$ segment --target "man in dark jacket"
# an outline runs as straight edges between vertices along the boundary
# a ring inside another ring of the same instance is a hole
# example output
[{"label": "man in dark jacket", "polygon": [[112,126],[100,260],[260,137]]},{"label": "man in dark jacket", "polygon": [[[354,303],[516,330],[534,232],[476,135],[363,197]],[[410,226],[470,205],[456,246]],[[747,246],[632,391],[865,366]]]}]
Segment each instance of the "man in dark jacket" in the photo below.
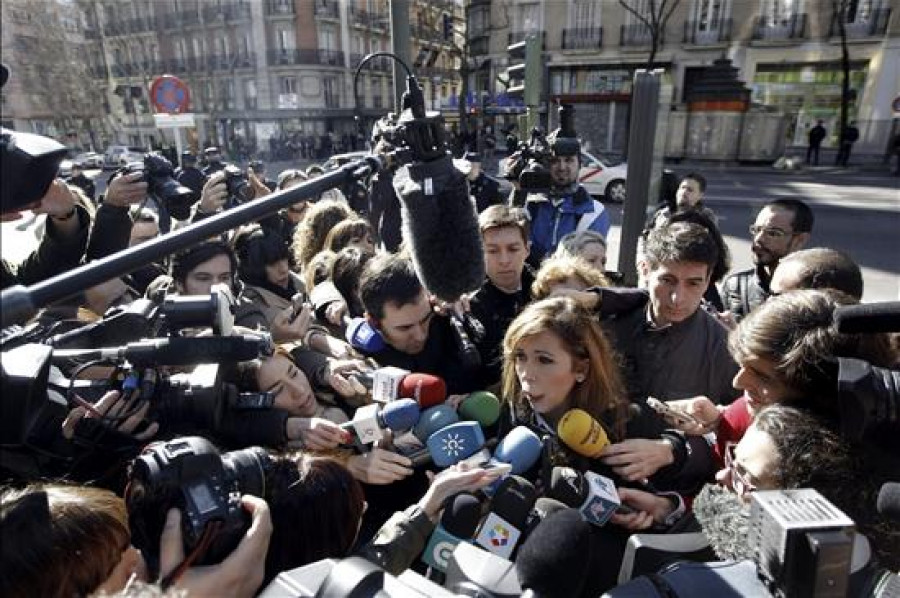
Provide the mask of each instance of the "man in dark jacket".
[{"label": "man in dark jacket", "polygon": [[847,166],[852,150],[853,145],[859,138],[859,130],[856,126],[856,121],[851,121],[844,131],[840,141],[840,148],[836,158],[836,165]]},{"label": "man in dark jacket", "polygon": [[206,176],[196,167],[197,159],[189,150],[181,153],[181,167],[175,171],[175,177],[179,183],[190,189],[194,192],[196,199],[199,199],[204,185],[206,181]]},{"label": "man in dark jacket", "polygon": [[461,162],[462,170],[467,177],[469,185],[470,194],[475,200],[477,213],[481,213],[490,206],[504,203],[504,199],[501,195],[499,183],[484,173],[481,167],[481,155],[475,152],[467,152]]},{"label": "man in dark jacket", "polygon": [[[823,120],[819,119],[816,125],[810,129],[808,136],[809,143],[806,158],[806,163],[811,164],[818,165],[820,149],[821,144],[827,135],[827,132],[823,125]],[[814,156],[814,162],[811,162],[811,157]]]},{"label": "man in dark jacket", "polygon": [[95,202],[95,198],[96,192],[94,180],[84,174],[82,165],[78,163],[73,163],[72,165],[70,177],[66,180],[66,182],[79,188],[82,190],[91,202]]}]

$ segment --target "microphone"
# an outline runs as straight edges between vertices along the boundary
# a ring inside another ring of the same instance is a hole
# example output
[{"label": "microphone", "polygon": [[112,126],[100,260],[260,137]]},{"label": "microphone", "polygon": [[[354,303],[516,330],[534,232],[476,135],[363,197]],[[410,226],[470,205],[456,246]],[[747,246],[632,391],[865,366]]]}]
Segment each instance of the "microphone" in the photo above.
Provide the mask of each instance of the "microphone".
[{"label": "microphone", "polygon": [[451,312],[449,315],[449,320],[453,329],[456,342],[459,349],[459,355],[462,366],[466,369],[473,369],[478,368],[481,364],[481,357],[480,353],[471,340],[464,326],[462,321],[456,314]]},{"label": "microphone", "polygon": [[455,546],[471,539],[477,528],[481,515],[481,503],[474,495],[467,493],[460,493],[451,498],[449,504],[445,507],[440,521],[429,539],[422,556],[422,561],[429,566],[445,573]]},{"label": "microphone", "polygon": [[357,317],[355,318],[346,318],[345,338],[351,346],[365,353],[373,354],[378,353],[384,350],[386,346],[384,339],[380,332],[369,323],[365,318]]},{"label": "microphone", "polygon": [[500,403],[498,399],[494,394],[487,391],[477,391],[470,394],[459,406],[458,411],[460,419],[477,421],[482,427],[486,428],[494,424],[499,417],[500,411]]},{"label": "microphone", "polygon": [[885,333],[900,332],[900,301],[840,306],[835,309],[833,319],[839,333]]},{"label": "microphone", "polygon": [[135,367],[146,367],[160,365],[185,366],[207,363],[237,362],[253,360],[262,355],[272,354],[272,341],[270,335],[258,333],[230,336],[182,337],[170,337],[144,340],[131,343],[121,347],[83,350],[79,349],[53,351],[53,362],[71,359],[82,360],[128,361]]},{"label": "microphone", "polygon": [[435,432],[445,427],[459,422],[459,417],[457,413],[451,406],[442,404],[427,409],[422,412],[418,422],[413,431],[415,436],[423,443]]},{"label": "microphone", "polygon": [[572,509],[564,509],[550,513],[534,530],[519,550],[515,563],[520,582],[523,588],[532,592],[535,597],[577,596],[581,595],[590,572],[593,559],[592,552],[591,527]]},{"label": "microphone", "polygon": [[382,405],[376,404],[369,404],[357,409],[352,420],[340,425],[341,428],[348,431],[352,430],[360,443],[365,444],[371,444],[381,440],[384,429],[390,429],[397,432],[412,428],[418,422],[420,414],[419,406],[412,399],[402,399]]},{"label": "microphone", "polygon": [[423,409],[435,406],[444,402],[447,396],[446,384],[443,379],[435,375],[420,373],[409,373],[399,381],[397,395],[398,397],[414,399],[419,405]]},{"label": "microphone", "polygon": [[894,521],[900,521],[900,482],[886,482],[880,488],[877,499],[877,512],[881,515]]},{"label": "microphone", "polygon": [[427,451],[411,458],[415,466],[423,465],[430,458],[436,467],[443,468],[449,467],[477,453],[485,445],[485,439],[480,426],[475,422],[458,422],[440,429],[429,436],[426,445]]},{"label": "microphone", "polygon": [[512,466],[511,474],[520,475],[531,469],[540,457],[542,449],[542,443],[539,437],[526,426],[516,426],[499,443],[490,462],[510,464]]},{"label": "microphone", "polygon": [[497,555],[510,560],[522,533],[526,526],[529,514],[537,499],[537,492],[533,484],[520,476],[510,476],[503,480],[492,500],[490,509],[475,540],[476,544]]},{"label": "microphone", "polygon": [[603,526],[621,505],[615,486],[610,479],[590,471],[583,474],[570,467],[554,467],[551,476],[551,483],[548,496],[578,510],[586,521],[596,526]]},{"label": "microphone", "polygon": [[598,422],[588,413],[581,409],[570,409],[560,420],[557,427],[557,433],[561,441],[578,454],[591,458],[597,458],[605,447],[610,443],[607,435],[602,425]]}]

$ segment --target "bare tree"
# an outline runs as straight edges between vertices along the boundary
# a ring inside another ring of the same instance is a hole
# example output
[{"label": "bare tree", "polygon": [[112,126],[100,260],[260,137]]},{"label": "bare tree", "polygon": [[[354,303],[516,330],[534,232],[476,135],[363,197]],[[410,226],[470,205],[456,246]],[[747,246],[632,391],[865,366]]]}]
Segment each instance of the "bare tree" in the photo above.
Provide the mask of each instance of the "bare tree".
[{"label": "bare tree", "polygon": [[648,70],[652,69],[656,55],[664,41],[665,28],[674,11],[681,0],[618,0],[620,5],[637,19],[637,21],[645,26],[648,31],[650,40],[650,52],[646,66]]}]

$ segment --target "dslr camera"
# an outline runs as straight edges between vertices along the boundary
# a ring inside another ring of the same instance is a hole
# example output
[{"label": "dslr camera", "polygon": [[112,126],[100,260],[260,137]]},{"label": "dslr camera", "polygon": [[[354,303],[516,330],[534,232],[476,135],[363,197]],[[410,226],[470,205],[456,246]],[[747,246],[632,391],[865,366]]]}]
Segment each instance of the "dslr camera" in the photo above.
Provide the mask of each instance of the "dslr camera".
[{"label": "dslr camera", "polygon": [[143,173],[142,181],[148,183],[148,193],[153,195],[159,199],[173,217],[179,220],[184,220],[190,217],[191,206],[198,199],[192,190],[180,184],[174,177],[174,170],[170,161],[161,155],[154,153],[145,154],[143,162],[134,162],[127,164],[121,172],[127,174],[138,172]]},{"label": "dslr camera", "polygon": [[254,447],[221,454],[212,443],[202,437],[190,436],[149,445],[132,465],[125,497],[133,541],[145,556],[154,574],[158,574],[160,539],[168,510],[174,507],[182,512],[182,534],[186,558],[197,550],[193,563],[197,565],[218,564],[236,548],[250,525],[250,516],[242,507],[241,496],[245,494],[264,497],[266,473],[270,465],[270,458],[262,448]]},{"label": "dslr camera", "polygon": [[228,197],[225,205],[225,209],[229,209],[251,200],[255,197],[255,193],[253,189],[249,184],[246,174],[239,168],[235,165],[229,164],[223,169]]}]

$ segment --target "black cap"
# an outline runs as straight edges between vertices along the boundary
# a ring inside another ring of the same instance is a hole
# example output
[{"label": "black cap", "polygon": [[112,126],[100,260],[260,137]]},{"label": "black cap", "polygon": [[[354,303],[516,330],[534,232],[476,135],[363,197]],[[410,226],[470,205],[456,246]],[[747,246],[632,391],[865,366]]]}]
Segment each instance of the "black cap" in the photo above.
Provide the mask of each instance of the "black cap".
[{"label": "black cap", "polygon": [[558,156],[562,156],[579,155],[581,150],[580,142],[574,129],[574,108],[568,104],[561,104],[559,107],[559,116],[560,124],[559,128],[553,131],[548,135],[547,139],[553,153]]},{"label": "black cap", "polygon": [[60,164],[69,151],[65,146],[50,138],[28,133],[22,133],[0,128],[0,169],[4,174],[0,188],[0,212],[6,213],[19,210],[39,200],[44,196],[57,175]]},{"label": "black cap", "polygon": [[466,152],[463,157],[463,159],[469,162],[480,163],[481,161],[481,155],[476,152]]}]

